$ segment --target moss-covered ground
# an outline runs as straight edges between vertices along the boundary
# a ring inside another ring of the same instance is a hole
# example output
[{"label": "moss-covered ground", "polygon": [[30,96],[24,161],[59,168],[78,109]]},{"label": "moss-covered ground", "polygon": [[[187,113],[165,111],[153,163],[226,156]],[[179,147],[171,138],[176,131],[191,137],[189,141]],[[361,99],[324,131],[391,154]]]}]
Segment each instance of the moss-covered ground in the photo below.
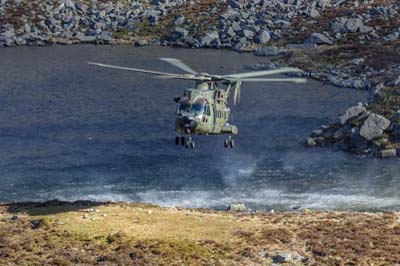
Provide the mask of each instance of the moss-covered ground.
[{"label": "moss-covered ground", "polygon": [[[297,253],[310,260],[299,264],[318,265],[394,265],[400,262],[400,213],[311,212],[279,213],[236,213],[220,211],[167,208],[144,204],[79,202],[69,203],[54,201],[45,203],[9,204],[0,205],[0,265],[166,265],[272,265],[271,253],[283,251]],[[284,265],[295,265],[293,262]]]}]

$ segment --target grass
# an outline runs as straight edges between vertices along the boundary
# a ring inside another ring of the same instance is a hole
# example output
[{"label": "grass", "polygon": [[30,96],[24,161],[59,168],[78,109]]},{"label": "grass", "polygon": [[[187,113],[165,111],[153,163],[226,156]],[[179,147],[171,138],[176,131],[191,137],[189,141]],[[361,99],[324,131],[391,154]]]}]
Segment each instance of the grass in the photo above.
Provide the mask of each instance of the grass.
[{"label": "grass", "polygon": [[[310,265],[392,265],[400,262],[400,222],[398,213],[366,213],[332,212],[264,213],[246,214],[203,210],[161,208],[153,205],[118,203],[65,203],[54,202],[43,204],[13,204],[0,206],[0,265],[103,265],[164,265],[272,265],[271,255],[262,255],[281,251],[296,252],[310,259]],[[97,212],[86,212],[86,208],[96,208]],[[19,216],[14,221],[10,219],[14,214]]]}]

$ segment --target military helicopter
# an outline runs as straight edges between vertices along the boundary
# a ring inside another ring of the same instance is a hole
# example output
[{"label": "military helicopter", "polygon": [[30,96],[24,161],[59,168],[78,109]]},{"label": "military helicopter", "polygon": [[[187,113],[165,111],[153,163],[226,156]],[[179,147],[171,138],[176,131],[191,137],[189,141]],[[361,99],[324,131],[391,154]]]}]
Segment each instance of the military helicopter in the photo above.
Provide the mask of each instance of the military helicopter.
[{"label": "military helicopter", "polygon": [[196,145],[193,139],[193,135],[228,135],[224,140],[224,148],[234,148],[234,141],[233,136],[239,132],[236,126],[229,123],[230,114],[231,112],[227,101],[232,93],[234,107],[240,101],[240,90],[242,82],[281,82],[304,83],[307,81],[301,78],[256,78],[256,77],[302,71],[300,69],[288,67],[270,70],[224,75],[211,75],[207,73],[198,73],[179,59],[171,58],[161,58],[159,59],[170,64],[186,72],[186,74],[180,74],[163,72],[126,67],[105,64],[92,62],[88,62],[90,65],[151,74],[154,74],[156,78],[167,79],[190,80],[196,81],[194,88],[189,88],[185,89],[183,96],[173,98],[177,104],[175,126],[178,135],[175,139],[175,144],[184,146],[188,148],[194,149]]}]

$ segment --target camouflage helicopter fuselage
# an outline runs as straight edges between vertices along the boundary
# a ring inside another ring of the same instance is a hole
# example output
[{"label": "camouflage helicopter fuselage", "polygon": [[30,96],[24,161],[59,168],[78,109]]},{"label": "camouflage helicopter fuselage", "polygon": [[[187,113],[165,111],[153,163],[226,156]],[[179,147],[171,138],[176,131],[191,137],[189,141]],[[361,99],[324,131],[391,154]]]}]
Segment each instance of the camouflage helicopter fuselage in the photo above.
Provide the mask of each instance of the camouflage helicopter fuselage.
[{"label": "camouflage helicopter fuselage", "polygon": [[219,88],[215,82],[200,82],[196,84],[196,88],[189,88],[184,91],[183,97],[175,98],[178,103],[176,111],[177,116],[175,123],[175,128],[181,136],[186,134],[190,136],[195,134],[200,135],[215,135],[219,134],[236,135],[238,132],[237,127],[228,123],[230,115],[230,109],[228,105],[228,98],[232,85],[239,85],[237,84],[228,84],[226,90]]}]

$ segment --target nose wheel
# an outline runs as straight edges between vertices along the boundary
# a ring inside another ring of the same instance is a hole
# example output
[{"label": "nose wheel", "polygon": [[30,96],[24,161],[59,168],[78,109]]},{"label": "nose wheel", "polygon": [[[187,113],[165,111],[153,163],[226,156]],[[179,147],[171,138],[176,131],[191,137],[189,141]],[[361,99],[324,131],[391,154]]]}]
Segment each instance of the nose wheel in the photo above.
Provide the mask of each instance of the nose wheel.
[{"label": "nose wheel", "polygon": [[230,136],[224,140],[224,147],[226,148],[231,147],[229,148],[234,148],[235,145],[234,140],[232,137],[233,136]]},{"label": "nose wheel", "polygon": [[175,139],[175,144],[178,145],[183,145],[181,146],[185,145],[185,138],[182,136],[177,136]]},{"label": "nose wheel", "polygon": [[175,140],[175,144],[185,146],[185,148],[189,148],[194,149],[196,146],[195,142],[192,137],[186,138],[182,136],[177,136]]}]

